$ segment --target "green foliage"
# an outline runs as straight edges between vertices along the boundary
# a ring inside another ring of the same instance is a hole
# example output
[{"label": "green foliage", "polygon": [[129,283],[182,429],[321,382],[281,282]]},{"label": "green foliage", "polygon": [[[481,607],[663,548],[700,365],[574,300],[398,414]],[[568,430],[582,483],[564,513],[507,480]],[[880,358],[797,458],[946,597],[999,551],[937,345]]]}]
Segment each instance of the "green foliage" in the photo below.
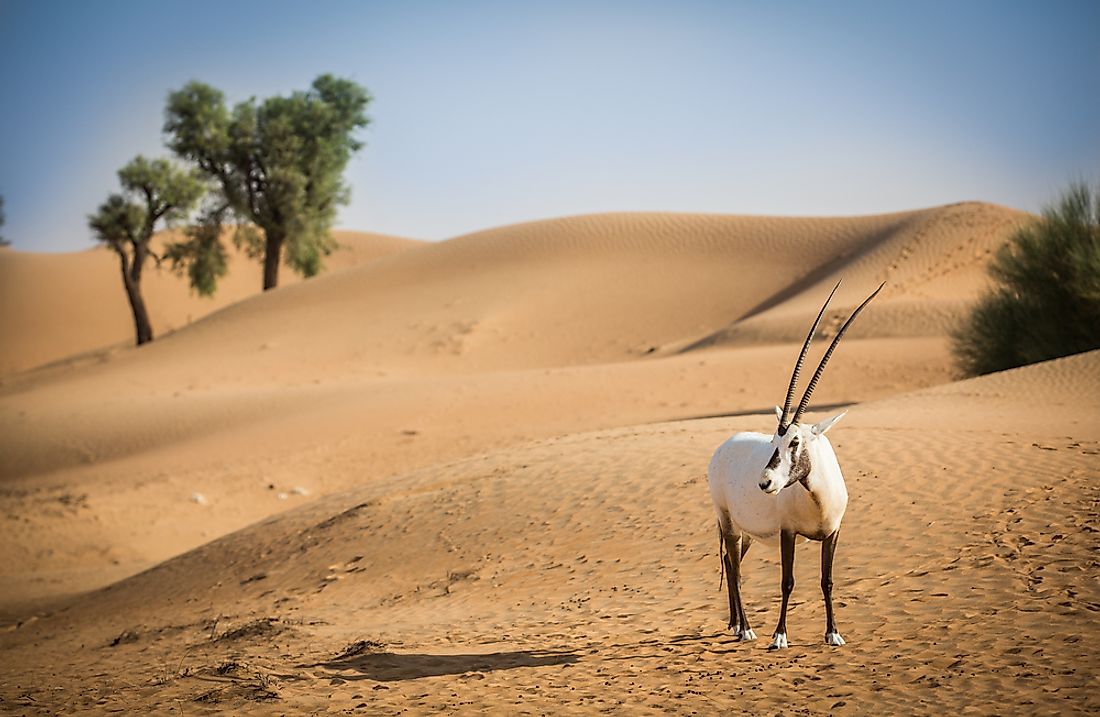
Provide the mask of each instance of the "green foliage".
[{"label": "green foliage", "polygon": [[145,222],[145,212],[142,207],[120,194],[115,193],[110,195],[95,213],[88,217],[89,226],[93,231],[96,239],[105,243],[121,253],[127,252],[129,246],[139,243],[141,232]]},{"label": "green foliage", "polygon": [[955,333],[953,349],[960,368],[968,375],[978,375],[1100,348],[1100,187],[1094,196],[1085,184],[1073,184],[1056,206],[1048,208],[1039,220],[1020,229],[999,252],[988,269],[995,286],[980,300],[963,326]]},{"label": "green foliage", "polygon": [[159,222],[169,225],[187,216],[206,189],[197,173],[182,170],[165,159],[148,160],[140,155],[117,172],[124,193],[113,193],[89,219],[89,225],[98,240],[106,243],[121,252],[141,246],[146,248]]},{"label": "green foliage", "polygon": [[187,216],[205,191],[203,181],[196,172],[182,170],[165,159],[148,160],[140,155],[117,172],[123,188],[144,200],[146,212],[145,218],[146,228],[151,228],[162,218],[167,225],[171,225]]},{"label": "green foliage", "polygon": [[[250,99],[228,110],[222,92],[196,81],[169,95],[164,128],[170,149],[196,165],[207,176],[216,181],[233,218],[253,223],[264,230],[263,249],[267,262],[282,260],[302,275],[311,276],[322,270],[324,257],[336,246],[328,234],[339,206],[347,203],[349,194],[341,176],[352,154],[363,146],[352,135],[369,123],[365,111],[371,98],[365,89],[350,81],[323,74],[314,81],[310,90],[262,100]],[[258,246],[252,235],[238,233],[235,238],[243,247],[254,249]]]},{"label": "green foliage", "polygon": [[254,225],[247,223],[243,223],[237,225],[233,235],[233,241],[235,246],[247,256],[252,259],[263,259],[265,245],[262,235],[256,229]]},{"label": "green foliage", "polygon": [[[4,208],[4,201],[3,196],[0,196],[0,227],[2,227],[5,222]],[[2,236],[0,236],[0,247],[7,246],[11,243]]]},{"label": "green foliage", "polygon": [[217,281],[227,273],[227,255],[221,239],[221,230],[227,208],[224,203],[207,209],[201,214],[197,221],[185,230],[185,240],[172,242],[167,245],[164,258],[171,262],[172,268],[178,273],[186,273],[191,286],[199,295],[210,296],[215,293]]}]

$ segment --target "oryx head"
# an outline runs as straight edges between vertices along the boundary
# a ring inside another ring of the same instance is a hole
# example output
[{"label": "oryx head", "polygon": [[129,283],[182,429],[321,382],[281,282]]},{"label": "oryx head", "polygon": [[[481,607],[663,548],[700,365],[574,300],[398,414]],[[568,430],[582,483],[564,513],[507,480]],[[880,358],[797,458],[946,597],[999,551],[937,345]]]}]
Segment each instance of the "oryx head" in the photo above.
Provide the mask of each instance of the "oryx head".
[{"label": "oryx head", "polygon": [[803,426],[800,421],[823,370],[843,335],[856,317],[863,309],[884,287],[885,282],[856,308],[837,333],[811,379],[793,417],[788,418],[793,397],[804,358],[825,310],[840,284],[839,281],[826,300],[810,329],[794,368],[783,408],[775,407],[778,423],[777,429],[772,439],[773,453],[762,474],[759,484],[760,489],[771,495],[777,494],[780,490],[806,478],[811,470],[809,446],[833,426],[846,412],[838,414],[817,424]]}]

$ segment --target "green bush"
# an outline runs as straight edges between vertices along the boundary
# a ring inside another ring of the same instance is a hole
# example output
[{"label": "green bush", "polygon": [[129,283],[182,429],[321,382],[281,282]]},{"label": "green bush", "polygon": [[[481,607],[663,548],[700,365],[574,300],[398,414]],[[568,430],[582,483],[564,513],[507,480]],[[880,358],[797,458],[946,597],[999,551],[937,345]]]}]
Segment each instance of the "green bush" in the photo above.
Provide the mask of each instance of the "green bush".
[{"label": "green bush", "polygon": [[1094,196],[1086,184],[1073,184],[1056,206],[1047,208],[1040,219],[1018,230],[996,256],[988,269],[994,283],[989,293],[983,296],[953,336],[953,350],[959,367],[966,375],[979,375],[1100,348],[1100,187]]}]

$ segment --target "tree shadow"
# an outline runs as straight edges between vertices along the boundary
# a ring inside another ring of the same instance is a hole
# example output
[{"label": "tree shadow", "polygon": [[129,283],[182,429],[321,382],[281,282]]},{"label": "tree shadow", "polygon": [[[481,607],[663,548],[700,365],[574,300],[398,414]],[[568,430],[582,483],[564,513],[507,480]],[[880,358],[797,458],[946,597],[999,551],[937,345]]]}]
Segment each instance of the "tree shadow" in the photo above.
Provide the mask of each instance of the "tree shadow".
[{"label": "tree shadow", "polygon": [[[382,652],[370,652],[323,662],[319,666],[341,671],[341,678],[347,680],[369,679],[382,682],[407,680],[446,675],[455,675],[472,672],[486,672],[527,667],[540,667],[576,663],[581,657],[569,651],[534,650],[524,651],[466,654],[429,654]],[[360,674],[347,674],[347,670],[354,670]]]}]

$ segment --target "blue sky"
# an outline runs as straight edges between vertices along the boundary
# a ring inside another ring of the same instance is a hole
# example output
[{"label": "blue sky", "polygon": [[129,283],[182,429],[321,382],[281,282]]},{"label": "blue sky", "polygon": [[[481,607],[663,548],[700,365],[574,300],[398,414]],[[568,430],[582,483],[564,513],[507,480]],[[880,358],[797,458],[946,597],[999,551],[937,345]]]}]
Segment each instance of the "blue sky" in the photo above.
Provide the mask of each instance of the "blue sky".
[{"label": "blue sky", "polygon": [[215,85],[233,101],[305,89],[316,75],[329,72],[361,82],[374,96],[365,147],[347,169],[353,196],[337,225],[433,240],[515,221],[599,211],[646,210],[795,215],[837,215],[888,212],[978,198],[1037,212],[1073,179],[1100,179],[1100,2],[973,0],[945,2],[520,2],[407,0],[390,2],[108,1],[0,0],[0,188],[8,221],[1,231],[19,250],[71,251],[92,245],[85,218],[117,186],[116,171],[136,154],[167,155],[161,133],[165,95],[193,78]]}]

